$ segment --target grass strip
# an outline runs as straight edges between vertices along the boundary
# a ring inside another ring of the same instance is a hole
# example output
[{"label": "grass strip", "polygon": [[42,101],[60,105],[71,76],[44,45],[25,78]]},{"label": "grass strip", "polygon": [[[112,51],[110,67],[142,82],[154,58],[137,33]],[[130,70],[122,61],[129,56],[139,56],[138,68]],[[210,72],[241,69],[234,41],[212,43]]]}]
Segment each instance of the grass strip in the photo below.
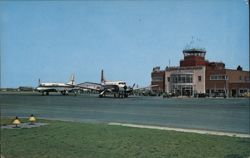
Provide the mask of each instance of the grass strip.
[{"label": "grass strip", "polygon": [[[110,126],[106,124],[94,124],[74,122],[70,122],[43,120],[37,120],[40,122],[49,123],[49,125],[35,128],[25,129],[19,129],[15,130],[11,129],[1,129],[1,155],[7,158],[54,158],[58,157],[75,158],[108,158],[152,158],[156,157],[195,158],[204,158],[208,157],[225,158],[248,158],[250,155],[250,138],[240,138],[224,136],[203,135],[199,134],[177,132],[173,131],[166,131],[147,129],[142,129],[118,126]],[[11,119],[7,118],[1,118],[1,125],[11,123]],[[26,122],[26,119],[21,119],[22,122]]]}]

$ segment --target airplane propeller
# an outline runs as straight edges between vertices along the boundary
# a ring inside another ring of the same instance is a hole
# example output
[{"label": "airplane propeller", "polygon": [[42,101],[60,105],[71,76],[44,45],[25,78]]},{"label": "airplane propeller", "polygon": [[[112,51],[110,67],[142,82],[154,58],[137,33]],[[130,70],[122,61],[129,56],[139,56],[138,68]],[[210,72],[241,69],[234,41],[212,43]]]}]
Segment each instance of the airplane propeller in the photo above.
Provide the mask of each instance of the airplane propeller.
[{"label": "airplane propeller", "polygon": [[132,87],[128,87],[128,90],[126,87],[127,90],[125,91],[129,94],[133,92],[133,89],[135,85],[135,82]]},{"label": "airplane propeller", "polygon": [[133,89],[135,85],[135,82],[132,87]]}]

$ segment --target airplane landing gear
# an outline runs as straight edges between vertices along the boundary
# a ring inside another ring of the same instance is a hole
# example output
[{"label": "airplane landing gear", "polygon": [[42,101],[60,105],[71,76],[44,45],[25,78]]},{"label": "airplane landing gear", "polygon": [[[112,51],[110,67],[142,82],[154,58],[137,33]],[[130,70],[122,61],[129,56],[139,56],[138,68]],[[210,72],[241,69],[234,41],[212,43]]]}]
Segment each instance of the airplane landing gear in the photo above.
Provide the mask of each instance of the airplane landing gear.
[{"label": "airplane landing gear", "polygon": [[61,91],[62,96],[63,95],[66,95],[66,91]]},{"label": "airplane landing gear", "polygon": [[68,91],[67,90],[63,90],[62,92],[61,90],[61,93],[63,96],[68,95]]}]

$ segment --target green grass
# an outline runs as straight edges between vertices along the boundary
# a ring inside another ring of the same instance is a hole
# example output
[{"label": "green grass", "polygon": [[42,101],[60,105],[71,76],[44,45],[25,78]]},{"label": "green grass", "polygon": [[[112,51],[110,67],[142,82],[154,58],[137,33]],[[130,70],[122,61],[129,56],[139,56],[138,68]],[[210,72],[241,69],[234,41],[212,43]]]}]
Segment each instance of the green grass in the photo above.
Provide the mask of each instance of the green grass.
[{"label": "green grass", "polygon": [[[177,132],[146,129],[141,129],[116,126],[111,126],[104,124],[91,124],[70,122],[39,120],[39,122],[47,122],[49,125],[37,128],[25,129],[1,129],[1,154],[7,158],[49,158],[47,157],[55,158],[59,157],[70,158],[75,158],[79,157],[88,158],[151,158],[157,157],[196,158],[238,158],[250,156],[250,139],[237,138],[233,137],[204,135]],[[12,120],[4,118],[1,119],[1,124],[9,124]]]}]

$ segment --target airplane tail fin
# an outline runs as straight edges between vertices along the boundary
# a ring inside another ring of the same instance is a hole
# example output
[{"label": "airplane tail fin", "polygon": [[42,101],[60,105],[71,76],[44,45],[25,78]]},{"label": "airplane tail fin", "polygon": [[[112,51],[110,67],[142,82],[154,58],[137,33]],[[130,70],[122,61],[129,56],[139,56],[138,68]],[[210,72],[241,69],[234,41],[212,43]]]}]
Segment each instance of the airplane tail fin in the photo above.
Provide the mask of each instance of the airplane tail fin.
[{"label": "airplane tail fin", "polygon": [[75,76],[76,75],[72,74],[70,80],[67,84],[74,85],[75,85]]},{"label": "airplane tail fin", "polygon": [[106,81],[104,77],[104,71],[102,69],[101,74],[101,83],[105,82]]}]

